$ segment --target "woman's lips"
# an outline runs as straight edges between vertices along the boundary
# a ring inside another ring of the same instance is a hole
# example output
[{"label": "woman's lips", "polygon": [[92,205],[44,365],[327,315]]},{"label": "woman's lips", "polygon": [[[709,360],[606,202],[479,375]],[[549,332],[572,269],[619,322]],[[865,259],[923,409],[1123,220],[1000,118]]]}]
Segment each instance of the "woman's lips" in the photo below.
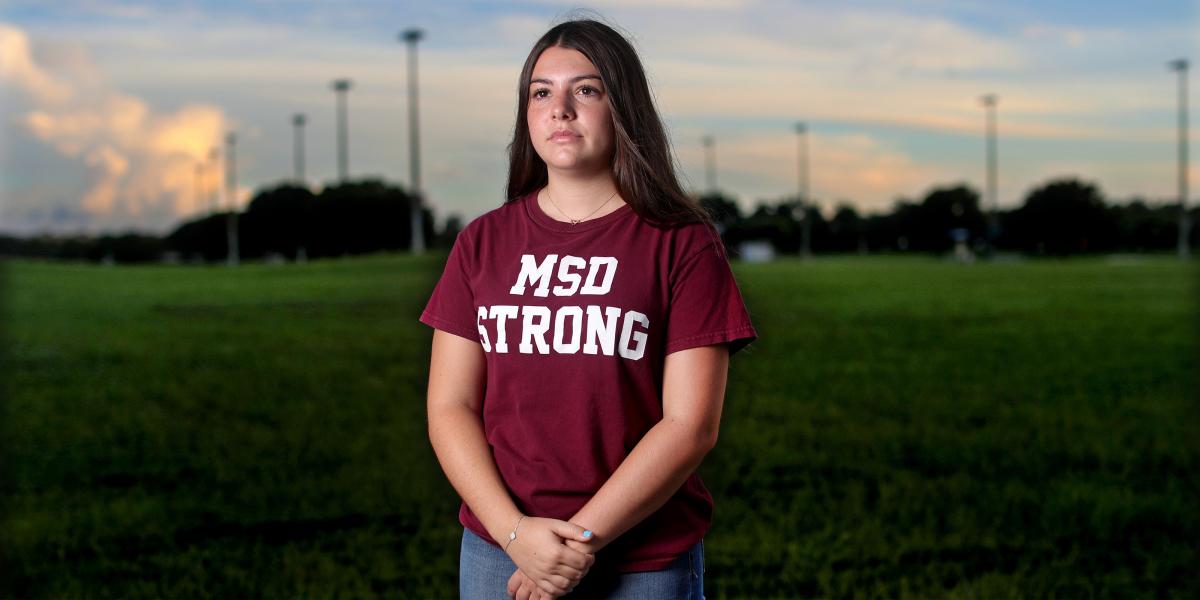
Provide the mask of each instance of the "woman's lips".
[{"label": "woman's lips", "polygon": [[564,130],[560,131],[556,131],[550,138],[551,141],[571,141],[579,138],[581,136],[571,131]]}]

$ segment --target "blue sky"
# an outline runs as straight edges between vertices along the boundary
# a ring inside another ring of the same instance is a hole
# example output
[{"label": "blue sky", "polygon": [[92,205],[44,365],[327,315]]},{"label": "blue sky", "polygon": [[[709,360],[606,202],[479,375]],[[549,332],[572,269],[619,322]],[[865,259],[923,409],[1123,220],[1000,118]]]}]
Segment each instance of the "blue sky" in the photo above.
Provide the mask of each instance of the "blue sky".
[{"label": "blue sky", "polygon": [[[984,155],[982,93],[999,95],[999,204],[1015,207],[1029,189],[1054,177],[1077,176],[1097,183],[1110,198],[1167,201],[1175,196],[1176,79],[1165,63],[1176,57],[1200,58],[1198,2],[784,2],[765,0],[603,0],[584,5],[547,2],[121,2],[66,0],[53,3],[9,1],[0,7],[0,230],[14,232],[144,230],[162,232],[210,207],[216,170],[196,172],[227,131],[238,132],[238,205],[258,189],[291,176],[291,113],[306,113],[307,179],[318,187],[336,176],[333,78],[350,77],[350,173],[408,182],[405,55],[396,32],[417,25],[428,32],[420,46],[422,163],[427,197],[440,218],[452,212],[471,218],[501,203],[507,145],[515,110],[515,82],[524,56],[538,35],[573,8],[588,7],[625,30],[641,53],[689,187],[704,185],[702,136],[716,137],[718,184],[747,208],[793,194],[796,186],[795,121],[809,123],[812,192],[826,210],[845,200],[867,213],[889,209],[896,198],[918,198],[933,186],[965,182],[982,189]],[[1192,159],[1192,190],[1200,188],[1200,171]]]}]

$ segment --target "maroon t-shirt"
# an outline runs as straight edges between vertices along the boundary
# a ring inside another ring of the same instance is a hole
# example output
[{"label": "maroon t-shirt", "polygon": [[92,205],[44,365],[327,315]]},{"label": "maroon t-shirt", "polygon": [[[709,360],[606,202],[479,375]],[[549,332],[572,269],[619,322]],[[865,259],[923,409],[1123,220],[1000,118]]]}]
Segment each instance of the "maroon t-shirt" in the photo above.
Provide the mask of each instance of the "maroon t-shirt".
[{"label": "maroon t-shirt", "polygon": [[[420,322],[481,344],[486,356],[486,387],[482,407],[483,428],[500,473],[519,510],[532,516],[569,520],[602,486],[649,429],[663,418],[662,386],[664,357],[670,352],[728,342],[731,355],[757,337],[717,232],[710,226],[696,223],[663,230],[647,223],[627,204],[604,216],[572,225],[547,216],[532,193],[472,220],[458,236]],[[620,572],[661,570],[704,537],[711,523],[713,501],[697,474],[693,473],[663,507],[611,543],[599,554]],[[499,547],[464,502],[459,517],[466,528]]]}]

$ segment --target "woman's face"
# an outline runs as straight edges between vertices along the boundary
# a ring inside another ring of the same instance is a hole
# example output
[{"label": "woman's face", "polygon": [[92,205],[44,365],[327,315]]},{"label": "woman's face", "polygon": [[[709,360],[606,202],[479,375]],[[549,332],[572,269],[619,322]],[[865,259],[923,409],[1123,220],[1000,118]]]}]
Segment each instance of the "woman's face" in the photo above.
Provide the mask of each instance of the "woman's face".
[{"label": "woman's face", "polygon": [[529,88],[527,118],[532,144],[549,169],[584,174],[610,169],[614,145],[614,130],[606,91],[595,66],[578,50],[550,46],[542,52],[534,67]]}]

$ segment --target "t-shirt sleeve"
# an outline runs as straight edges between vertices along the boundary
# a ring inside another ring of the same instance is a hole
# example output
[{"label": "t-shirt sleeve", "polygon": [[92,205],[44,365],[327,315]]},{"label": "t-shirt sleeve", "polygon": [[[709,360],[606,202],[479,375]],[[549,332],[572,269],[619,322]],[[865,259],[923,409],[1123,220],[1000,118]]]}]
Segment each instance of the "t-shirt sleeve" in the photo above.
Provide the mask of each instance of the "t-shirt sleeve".
[{"label": "t-shirt sleeve", "polygon": [[457,236],[449,254],[441,277],[437,283],[425,308],[419,318],[421,322],[431,327],[445,331],[476,342],[480,341],[475,315],[475,305],[468,277],[471,261],[470,243],[464,230]]},{"label": "t-shirt sleeve", "polygon": [[718,238],[683,260],[671,278],[671,297],[668,311],[665,338],[665,354],[700,346],[728,343],[731,356],[757,338],[757,334],[752,324],[723,246]]}]

